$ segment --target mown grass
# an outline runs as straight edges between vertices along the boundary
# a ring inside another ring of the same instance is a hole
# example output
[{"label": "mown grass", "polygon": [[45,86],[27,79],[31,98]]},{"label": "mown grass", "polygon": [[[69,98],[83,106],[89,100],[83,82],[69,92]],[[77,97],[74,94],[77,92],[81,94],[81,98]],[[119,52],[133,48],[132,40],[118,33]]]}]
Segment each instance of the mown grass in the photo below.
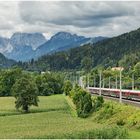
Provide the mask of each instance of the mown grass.
[{"label": "mown grass", "polygon": [[32,107],[31,109],[31,113],[27,114],[23,114],[19,112],[16,111],[14,107],[14,98],[10,97],[8,97],[0,98],[0,138],[65,138],[66,135],[69,136],[76,134],[77,135],[78,133],[90,130],[95,129],[100,127],[100,124],[94,123],[90,118],[88,119],[81,119],[71,115],[71,111],[69,106],[66,100],[65,101],[65,96],[61,95],[53,95],[55,96],[42,97],[38,98],[40,99],[39,107]]},{"label": "mown grass", "polygon": [[[52,95],[54,96],[39,97],[40,101],[39,103],[39,107],[31,107],[30,113],[26,114],[17,111],[14,106],[14,98],[10,97],[1,97],[0,100],[0,138],[11,138],[15,139],[24,138],[88,138],[140,138],[139,127],[140,121],[140,114],[139,116],[140,109],[133,107],[124,105],[120,105],[114,102],[106,101],[103,107],[98,111],[92,113],[89,117],[85,119],[79,118],[76,116],[75,107],[69,98],[62,95]],[[126,122],[122,126],[118,125],[116,128],[117,123],[120,119],[120,125],[122,120]],[[129,129],[129,135],[127,135],[125,128]],[[137,123],[135,122],[137,119]]]}]

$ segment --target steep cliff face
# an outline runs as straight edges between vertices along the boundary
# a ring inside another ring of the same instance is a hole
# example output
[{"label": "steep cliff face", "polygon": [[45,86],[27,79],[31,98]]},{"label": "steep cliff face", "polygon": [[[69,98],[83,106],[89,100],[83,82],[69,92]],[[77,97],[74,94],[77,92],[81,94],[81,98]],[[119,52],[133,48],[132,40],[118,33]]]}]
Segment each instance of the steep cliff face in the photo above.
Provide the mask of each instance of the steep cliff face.
[{"label": "steep cliff face", "polygon": [[38,47],[46,42],[46,40],[44,36],[40,33],[14,33],[11,38],[10,40],[10,44],[13,46],[20,46],[18,47],[23,46],[31,46],[34,51],[37,47]]}]

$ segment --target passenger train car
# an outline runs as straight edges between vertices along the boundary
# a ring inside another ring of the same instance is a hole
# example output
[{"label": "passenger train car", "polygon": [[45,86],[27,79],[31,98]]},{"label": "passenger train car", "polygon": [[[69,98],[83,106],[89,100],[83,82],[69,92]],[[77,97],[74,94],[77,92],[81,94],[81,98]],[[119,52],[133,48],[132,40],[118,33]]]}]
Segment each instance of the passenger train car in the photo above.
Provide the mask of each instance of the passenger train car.
[{"label": "passenger train car", "polygon": [[[129,90],[123,89],[121,90],[122,94],[122,98],[130,100],[140,101],[140,90]],[[113,89],[105,88],[101,88],[101,94],[105,96],[110,96],[118,98],[120,97],[120,89]],[[87,87],[87,91],[88,89],[90,93],[93,94],[99,94],[100,90],[100,88],[94,87]]]}]

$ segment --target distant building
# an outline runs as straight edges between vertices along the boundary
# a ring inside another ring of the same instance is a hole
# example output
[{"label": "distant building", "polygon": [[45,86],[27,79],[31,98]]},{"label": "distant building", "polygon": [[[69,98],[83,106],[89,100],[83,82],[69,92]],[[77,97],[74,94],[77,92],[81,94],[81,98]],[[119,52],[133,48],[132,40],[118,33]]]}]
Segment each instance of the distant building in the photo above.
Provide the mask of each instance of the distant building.
[{"label": "distant building", "polygon": [[119,71],[121,70],[124,70],[124,68],[122,67],[114,67],[110,69],[114,71],[116,70]]},{"label": "distant building", "polygon": [[48,74],[52,73],[49,71],[45,71],[47,72],[42,71],[41,74],[50,73]]},{"label": "distant building", "polygon": [[45,72],[41,72],[41,74],[45,74]]}]

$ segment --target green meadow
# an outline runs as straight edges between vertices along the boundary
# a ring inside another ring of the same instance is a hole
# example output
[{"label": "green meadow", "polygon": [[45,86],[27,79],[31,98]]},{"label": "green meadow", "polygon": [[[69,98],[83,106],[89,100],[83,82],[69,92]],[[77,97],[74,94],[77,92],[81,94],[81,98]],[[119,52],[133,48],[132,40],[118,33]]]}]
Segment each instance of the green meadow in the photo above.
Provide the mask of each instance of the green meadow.
[{"label": "green meadow", "polygon": [[[103,117],[102,119],[100,115],[104,112],[104,108],[99,111],[92,113],[89,117],[85,119],[77,117],[71,101],[66,97],[63,95],[55,95],[51,96],[45,96],[39,97],[40,101],[39,103],[39,107],[31,107],[30,112],[25,114],[20,112],[16,110],[14,106],[15,99],[12,97],[1,97],[0,100],[0,138],[54,138],[94,138],[95,132],[95,130],[101,130],[105,131],[104,128],[108,128],[110,125],[108,121],[106,120],[110,120],[110,121],[113,125],[113,121],[111,118],[114,118],[115,121],[115,114],[113,117],[108,115],[108,119],[104,118]],[[140,135],[138,130],[136,131],[132,129],[132,130],[127,131],[129,132],[128,138],[140,138]],[[96,118],[100,117],[100,121]],[[103,133],[99,131],[98,133]],[[97,135],[95,138],[98,138]]]},{"label": "green meadow", "polygon": [[65,96],[61,95],[53,95],[55,96],[41,97],[40,98],[39,107],[32,107],[29,114],[23,114],[21,113],[16,111],[14,107],[14,98],[10,97],[1,97],[0,100],[0,138],[65,138],[66,135],[70,136],[71,134],[78,133],[82,131],[87,131],[99,127],[99,124],[95,124],[91,118],[83,119],[81,119],[73,115],[72,116],[71,110],[65,98]]}]

